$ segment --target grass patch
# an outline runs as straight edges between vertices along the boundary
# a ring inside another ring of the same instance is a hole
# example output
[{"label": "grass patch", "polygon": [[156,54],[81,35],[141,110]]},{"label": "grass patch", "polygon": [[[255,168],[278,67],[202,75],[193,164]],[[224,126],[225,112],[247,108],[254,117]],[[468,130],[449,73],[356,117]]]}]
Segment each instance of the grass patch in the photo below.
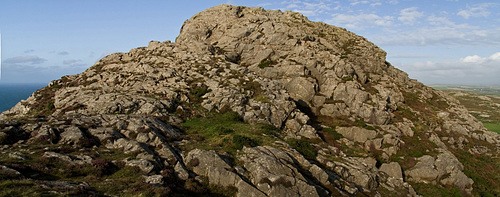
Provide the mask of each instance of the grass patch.
[{"label": "grass patch", "polygon": [[335,129],[327,127],[325,127],[321,129],[322,130],[318,132],[321,137],[324,141],[330,145],[335,145],[335,142],[340,139],[343,138],[343,135],[337,132]]},{"label": "grass patch", "polygon": [[432,196],[461,197],[462,195],[458,189],[456,188],[446,188],[430,184],[418,183],[411,183],[411,184],[417,193],[418,194],[424,196]]},{"label": "grass patch", "polygon": [[268,67],[269,67],[274,64],[276,63],[274,62],[273,61],[269,59],[264,59],[266,60],[261,61],[258,66],[258,67],[262,69]]},{"label": "grass patch", "polygon": [[306,158],[311,160],[315,160],[317,156],[317,152],[308,140],[304,139],[295,139],[293,138],[285,141],[300,153]]},{"label": "grass patch", "polygon": [[262,103],[269,103],[270,101],[270,100],[266,95],[262,94],[259,95],[255,96],[254,95],[253,99]]},{"label": "grass patch", "polygon": [[243,146],[254,146],[271,144],[279,134],[275,128],[269,125],[258,124],[254,125],[243,122],[242,118],[235,112],[230,111],[223,113],[211,113],[206,116],[208,117],[201,117],[188,120],[180,125],[188,135],[191,140],[197,141],[197,143],[189,143],[187,149],[198,148],[208,150],[222,150],[234,155],[236,151],[242,149]]},{"label": "grass patch", "polygon": [[339,48],[343,49],[343,56],[350,54],[354,54],[353,53],[355,49],[356,44],[356,40],[354,39],[350,39],[342,43],[341,47]]},{"label": "grass patch", "polygon": [[499,133],[500,135],[500,123],[483,123],[484,127],[486,127],[488,130]]},{"label": "grass patch", "polygon": [[336,131],[335,129],[329,128],[322,128],[322,131],[325,133],[332,135],[332,137],[336,140],[340,140],[338,139],[344,138],[344,136]]},{"label": "grass patch", "polygon": [[333,117],[325,116],[317,116],[317,122],[328,126],[332,128],[336,127],[337,126],[346,127],[355,125],[354,124],[354,122],[348,119],[350,118],[346,116],[337,116]]},{"label": "grass patch", "polygon": [[355,79],[351,76],[344,76],[343,78],[342,76],[342,81],[345,82],[349,81],[353,81]]},{"label": "grass patch", "polygon": [[375,128],[371,126],[366,124],[367,123],[362,120],[358,119],[356,119],[354,123],[354,126],[360,127],[368,130],[375,130]]},{"label": "grass patch", "polygon": [[469,152],[460,150],[455,150],[454,154],[456,155],[459,160],[464,166],[464,173],[474,181],[473,188],[473,196],[500,196],[500,159],[489,157],[491,156],[469,154]]},{"label": "grass patch", "polygon": [[200,102],[204,99],[201,97],[207,93],[211,92],[211,89],[208,89],[208,87],[204,85],[200,85],[202,86],[196,86],[190,90],[189,94],[189,98],[195,102]]},{"label": "grass patch", "polygon": [[403,117],[404,118],[411,120],[416,120],[417,118],[416,114],[410,109],[402,106],[398,106],[396,111],[393,113],[397,116],[395,116],[395,120],[399,122],[403,121]]},{"label": "grass patch", "polygon": [[38,90],[34,93],[36,101],[35,104],[31,105],[30,108],[29,115],[34,116],[32,117],[43,116],[47,116],[51,114],[55,111],[54,101],[55,92],[62,86],[57,85],[55,86],[47,87],[41,88],[43,89]]},{"label": "grass patch", "polygon": [[[458,100],[459,100],[462,105],[466,107],[469,112],[476,118],[481,121],[486,128],[490,130],[495,132],[500,133],[500,98],[490,95],[478,95],[473,93],[460,91],[450,91],[449,94]],[[468,87],[464,87],[465,91],[471,91],[477,93],[476,91],[488,90],[488,88],[477,88],[470,87],[470,89],[465,89]]]},{"label": "grass patch", "polygon": [[[429,140],[425,136],[425,135],[420,129],[416,129],[415,136],[411,137],[406,136],[400,137],[405,143],[397,153],[397,154],[391,156],[390,161],[394,161],[400,163],[404,170],[413,167],[416,163],[416,159],[425,155],[437,156],[438,152],[436,151],[437,145]],[[402,156],[405,158],[401,161]]]}]

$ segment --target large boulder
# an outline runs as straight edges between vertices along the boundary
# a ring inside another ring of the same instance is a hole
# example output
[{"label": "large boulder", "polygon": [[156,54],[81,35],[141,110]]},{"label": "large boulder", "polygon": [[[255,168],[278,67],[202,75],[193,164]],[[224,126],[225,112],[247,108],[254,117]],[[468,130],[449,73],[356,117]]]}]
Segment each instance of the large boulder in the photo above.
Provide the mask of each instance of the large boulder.
[{"label": "large boulder", "polygon": [[390,176],[395,178],[402,179],[403,179],[403,176],[401,166],[396,162],[393,162],[389,163],[385,163],[380,166],[380,171],[384,172]]},{"label": "large boulder", "polygon": [[240,177],[240,175],[232,171],[232,167],[217,154],[213,151],[208,151],[197,149],[193,149],[195,150],[190,151],[185,158],[185,161],[188,168],[192,168],[193,172],[199,175],[207,177],[210,183],[222,186],[232,186],[237,188],[238,190],[237,196],[250,196],[255,197],[266,196],[266,195]]}]

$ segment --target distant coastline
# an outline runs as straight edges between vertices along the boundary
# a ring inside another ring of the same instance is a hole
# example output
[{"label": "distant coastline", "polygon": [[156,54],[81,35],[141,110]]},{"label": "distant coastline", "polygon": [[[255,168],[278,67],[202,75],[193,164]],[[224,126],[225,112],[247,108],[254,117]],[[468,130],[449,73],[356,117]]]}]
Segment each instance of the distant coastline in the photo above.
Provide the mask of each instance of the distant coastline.
[{"label": "distant coastline", "polygon": [[36,83],[0,83],[0,113],[11,108],[20,101],[23,100],[27,99],[32,93],[41,88],[46,86],[48,84]]}]

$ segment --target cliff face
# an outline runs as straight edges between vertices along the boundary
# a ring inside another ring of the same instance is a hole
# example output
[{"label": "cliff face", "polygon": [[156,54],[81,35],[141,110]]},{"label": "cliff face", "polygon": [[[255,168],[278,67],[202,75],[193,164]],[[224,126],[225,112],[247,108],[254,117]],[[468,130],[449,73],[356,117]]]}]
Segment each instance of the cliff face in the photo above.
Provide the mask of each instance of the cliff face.
[{"label": "cliff face", "polygon": [[[486,129],[453,98],[418,82],[386,62],[384,51],[365,39],[341,28],[310,21],[299,13],[220,5],[201,12],[185,22],[175,43],[151,41],[149,46],[107,56],[81,74],[62,77],[0,115],[1,140],[4,153],[23,155],[22,168],[5,158],[0,164],[31,180],[42,180],[26,172],[26,168],[52,174],[35,168],[32,163],[45,158],[68,162],[73,166],[102,167],[100,177],[119,185],[126,182],[113,176],[125,169],[137,167],[145,177],[139,180],[129,180],[157,186],[169,194],[217,193],[222,185],[225,194],[243,196],[296,196],[355,195],[360,193],[370,196],[383,195],[413,195],[429,192],[460,193],[464,195],[498,194],[498,177],[491,177],[489,173],[499,173],[498,151],[500,136]],[[78,192],[104,192],[98,182],[94,185],[84,177],[82,181],[91,184]],[[124,152],[120,157],[95,152]],[[114,192],[132,192],[125,187]],[[57,176],[61,180],[70,179],[65,176]],[[60,151],[64,147],[70,151]],[[40,144],[46,144],[42,150]]]}]

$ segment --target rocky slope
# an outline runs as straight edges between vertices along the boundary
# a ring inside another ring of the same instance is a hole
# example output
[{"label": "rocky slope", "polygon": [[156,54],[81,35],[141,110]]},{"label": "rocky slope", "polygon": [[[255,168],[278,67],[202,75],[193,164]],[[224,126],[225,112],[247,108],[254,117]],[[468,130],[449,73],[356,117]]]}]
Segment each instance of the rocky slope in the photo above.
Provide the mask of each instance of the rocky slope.
[{"label": "rocky slope", "polygon": [[8,194],[31,192],[35,193],[116,195],[125,193],[134,194],[145,193],[162,195],[311,196],[364,195],[368,196],[461,195],[500,195],[498,151],[500,136],[486,129],[453,98],[413,80],[385,60],[386,53],[369,41],[344,29],[309,20],[299,13],[220,5],[201,12],[185,22],[175,43],[151,41],[148,46],[106,56],[81,74],[64,77],[51,83],[0,116],[1,167],[2,188],[12,184],[22,188],[28,186],[34,190],[18,191],[7,190]]}]

